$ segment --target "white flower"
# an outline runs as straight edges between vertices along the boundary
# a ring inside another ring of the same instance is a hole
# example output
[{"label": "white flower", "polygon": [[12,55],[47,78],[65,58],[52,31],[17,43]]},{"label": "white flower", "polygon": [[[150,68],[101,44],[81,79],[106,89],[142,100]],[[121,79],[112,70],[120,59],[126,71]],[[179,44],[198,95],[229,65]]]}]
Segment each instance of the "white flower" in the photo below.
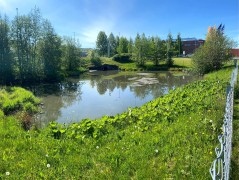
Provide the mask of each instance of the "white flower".
[{"label": "white flower", "polygon": [[157,150],[156,148],[155,153],[158,153],[158,149]]},{"label": "white flower", "polygon": [[10,172],[7,172],[5,173],[7,177],[8,176],[10,175]]},{"label": "white flower", "polygon": [[99,146],[96,146],[96,149],[99,149]]},{"label": "white flower", "polygon": [[47,168],[50,168],[50,164],[47,164]]},{"label": "white flower", "polygon": [[48,157],[49,157],[47,153],[45,156]]}]

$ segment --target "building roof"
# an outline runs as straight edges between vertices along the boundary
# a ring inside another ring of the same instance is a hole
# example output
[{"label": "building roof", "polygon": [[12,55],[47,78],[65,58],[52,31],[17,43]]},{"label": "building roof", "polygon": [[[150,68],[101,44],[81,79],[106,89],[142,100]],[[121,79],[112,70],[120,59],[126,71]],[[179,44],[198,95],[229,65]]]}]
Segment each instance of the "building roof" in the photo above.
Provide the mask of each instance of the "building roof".
[{"label": "building roof", "polygon": [[193,38],[181,38],[181,41],[195,41],[199,39]]},{"label": "building roof", "polygon": [[[198,39],[194,37],[192,38],[181,38],[182,43],[184,41],[205,41],[202,39]],[[173,39],[174,43],[177,39]]]}]

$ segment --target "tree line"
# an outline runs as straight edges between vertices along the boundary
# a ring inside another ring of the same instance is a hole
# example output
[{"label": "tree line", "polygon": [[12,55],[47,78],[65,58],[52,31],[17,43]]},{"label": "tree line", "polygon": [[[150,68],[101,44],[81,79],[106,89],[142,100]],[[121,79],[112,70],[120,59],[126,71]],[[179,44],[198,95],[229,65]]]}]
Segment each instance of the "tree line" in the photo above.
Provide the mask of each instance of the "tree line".
[{"label": "tree line", "polygon": [[58,36],[49,20],[43,18],[39,9],[35,7],[26,15],[19,15],[17,9],[17,14],[11,22],[8,18],[9,17],[0,15],[0,83],[3,84],[16,82],[23,83],[27,82],[50,81],[56,81],[63,77],[66,72],[78,70],[80,66],[80,43],[71,37],[62,37]]},{"label": "tree line", "polygon": [[157,36],[146,37],[144,33],[142,34],[137,34],[133,41],[132,37],[128,39],[122,36],[123,37],[115,36],[112,32],[108,37],[104,31],[99,31],[96,42],[96,49],[99,55],[99,56],[103,56],[114,57],[115,55],[119,55],[127,53],[128,55],[132,56],[138,65],[145,65],[146,60],[151,60],[155,65],[159,65],[160,61],[165,60],[168,66],[173,66],[172,56],[177,56],[182,54],[182,43],[180,33],[178,33],[176,40],[174,40],[171,33],[169,33],[166,40],[163,40]]}]

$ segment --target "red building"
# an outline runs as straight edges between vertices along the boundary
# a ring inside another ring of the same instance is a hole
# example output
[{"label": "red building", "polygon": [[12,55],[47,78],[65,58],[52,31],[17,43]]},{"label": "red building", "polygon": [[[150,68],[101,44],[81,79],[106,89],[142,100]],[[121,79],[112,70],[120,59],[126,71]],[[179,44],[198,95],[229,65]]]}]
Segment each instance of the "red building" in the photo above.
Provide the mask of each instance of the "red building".
[{"label": "red building", "polygon": [[204,44],[205,40],[193,38],[183,38],[181,39],[182,43],[182,47],[183,53],[185,55],[193,54],[197,48]]},{"label": "red building", "polygon": [[231,53],[233,57],[239,57],[239,49],[231,49]]}]

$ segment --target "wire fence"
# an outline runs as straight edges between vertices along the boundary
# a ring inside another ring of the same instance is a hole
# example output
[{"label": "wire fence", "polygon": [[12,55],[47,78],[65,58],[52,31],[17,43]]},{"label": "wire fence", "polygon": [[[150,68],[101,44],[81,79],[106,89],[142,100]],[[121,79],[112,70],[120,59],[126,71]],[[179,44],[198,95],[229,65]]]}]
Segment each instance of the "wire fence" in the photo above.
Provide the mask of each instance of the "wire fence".
[{"label": "wire fence", "polygon": [[232,149],[232,137],[233,129],[232,125],[233,115],[233,111],[234,91],[234,86],[237,80],[238,69],[238,65],[236,59],[235,61],[235,66],[236,66],[232,73],[231,78],[230,84],[227,89],[227,93],[226,106],[225,110],[223,128],[222,126],[223,133],[217,137],[220,143],[215,149],[216,156],[216,158],[213,162],[210,169],[210,173],[213,180],[227,180],[229,179],[230,171],[231,155]]}]

